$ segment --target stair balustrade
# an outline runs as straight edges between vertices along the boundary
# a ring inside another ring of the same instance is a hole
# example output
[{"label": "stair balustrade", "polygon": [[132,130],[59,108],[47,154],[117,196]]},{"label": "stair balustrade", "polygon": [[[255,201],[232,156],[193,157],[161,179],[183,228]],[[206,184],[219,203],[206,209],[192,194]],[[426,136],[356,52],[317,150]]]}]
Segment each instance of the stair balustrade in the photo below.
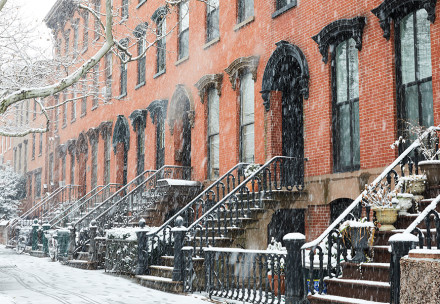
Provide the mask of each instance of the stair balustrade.
[{"label": "stair balustrade", "polygon": [[[349,253],[355,249],[351,245],[341,234],[338,228],[343,221],[354,219],[359,219],[363,213],[369,221],[370,209],[370,205],[363,199],[375,193],[380,185],[387,187],[391,190],[398,182],[399,178],[405,176],[406,172],[410,174],[414,173],[418,175],[418,162],[421,154],[419,150],[422,141],[431,136],[432,131],[436,132],[440,130],[438,127],[431,127],[426,131],[407,148],[401,152],[399,157],[380,174],[339,216],[319,237],[314,240],[303,245],[301,249],[303,259],[302,264],[303,272],[303,278],[295,278],[296,284],[303,284],[303,289],[300,295],[315,294],[322,295],[325,288],[324,283],[324,277],[337,278],[342,275],[342,261],[349,261]],[[400,177],[397,172],[400,167]]]},{"label": "stair balustrade", "polygon": [[114,183],[110,183],[104,186],[100,185],[97,186],[80,199],[74,204],[63,210],[57,215],[50,220],[49,223],[52,227],[66,227],[67,224],[81,217],[86,214],[89,210],[105,200],[122,186],[119,184]]}]

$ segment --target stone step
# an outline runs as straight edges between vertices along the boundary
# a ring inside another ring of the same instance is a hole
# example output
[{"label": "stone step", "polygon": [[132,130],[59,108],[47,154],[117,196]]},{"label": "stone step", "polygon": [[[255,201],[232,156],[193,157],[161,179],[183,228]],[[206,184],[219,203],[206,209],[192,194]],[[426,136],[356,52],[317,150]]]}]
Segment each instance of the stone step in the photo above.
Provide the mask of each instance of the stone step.
[{"label": "stone step", "polygon": [[177,293],[182,293],[183,291],[183,283],[181,282],[172,281],[172,279],[148,275],[136,275],[135,277],[139,284],[146,287],[155,289],[168,292]]},{"label": "stone step", "polygon": [[330,279],[325,279],[324,281],[327,286],[327,292],[329,295],[342,296],[340,297],[346,296],[349,290],[350,297],[360,299],[371,301],[384,302],[390,302],[390,284],[386,282],[363,280],[355,280],[345,279],[334,278]]},{"label": "stone step", "polygon": [[[175,266],[174,265],[174,256],[162,256],[161,259],[161,265],[171,267]],[[193,257],[193,264],[195,268],[198,265],[202,265],[204,261],[204,258],[198,257]]]},{"label": "stone step", "polygon": [[342,279],[363,280],[367,280],[385,282],[389,282],[390,263],[364,263],[360,264],[347,262],[342,263],[343,270],[343,274]]},{"label": "stone step", "polygon": [[149,267],[151,277],[152,276],[168,278],[172,278],[173,267],[171,266],[153,265]]},{"label": "stone step", "polygon": [[310,304],[389,304],[389,302],[378,302],[351,298],[339,296],[329,295],[320,295],[316,294],[314,295],[309,295],[308,298]]},{"label": "stone step", "polygon": [[[399,233],[403,233],[405,229],[395,229],[397,230],[387,231],[378,231],[375,233],[374,244],[375,245],[389,245],[389,238],[393,235]],[[436,242],[435,238],[436,236],[436,232],[431,223],[431,228],[432,242],[432,246],[436,246]],[[421,229],[424,235],[425,241],[425,246],[427,245],[426,242],[426,234],[427,230],[425,229]]]},{"label": "stone step", "polygon": [[376,263],[390,263],[391,253],[389,252],[390,246],[386,245],[376,245],[374,246],[373,247],[373,261]]},{"label": "stone step", "polygon": [[96,264],[86,260],[67,260],[66,262],[65,260],[65,265],[76,268],[82,269],[86,269],[93,270],[97,269],[97,265]]}]

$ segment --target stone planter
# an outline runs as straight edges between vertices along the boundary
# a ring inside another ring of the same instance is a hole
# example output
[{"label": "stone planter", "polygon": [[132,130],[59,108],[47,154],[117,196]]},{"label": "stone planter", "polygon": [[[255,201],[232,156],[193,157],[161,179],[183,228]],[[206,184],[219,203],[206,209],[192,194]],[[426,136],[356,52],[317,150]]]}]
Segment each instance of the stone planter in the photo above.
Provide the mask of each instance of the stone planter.
[{"label": "stone planter", "polygon": [[412,178],[412,176],[407,176],[409,177],[402,177],[403,181],[404,179],[404,184],[405,192],[408,193],[415,195],[421,195],[425,193],[427,181],[426,178],[423,178],[419,176],[415,177],[417,178]]},{"label": "stone planter", "polygon": [[427,182],[429,186],[438,186],[440,183],[440,160],[431,160],[427,161],[422,161],[418,163],[420,171],[423,173],[425,173],[427,178]]},{"label": "stone planter", "polygon": [[398,213],[398,215],[408,215],[409,213],[407,212],[412,206],[414,196],[412,194],[404,193],[398,193],[397,196],[396,196],[399,202],[399,206],[400,210]]},{"label": "stone planter", "polygon": [[350,240],[355,250],[355,255],[351,261],[349,262],[356,263],[362,263],[367,261],[366,255],[365,252],[368,248],[368,242],[370,235],[370,227],[349,227]]},{"label": "stone planter", "polygon": [[376,212],[376,217],[381,226],[379,229],[381,231],[388,231],[397,229],[392,225],[397,221],[397,214],[398,210],[394,208],[375,208],[372,210]]}]

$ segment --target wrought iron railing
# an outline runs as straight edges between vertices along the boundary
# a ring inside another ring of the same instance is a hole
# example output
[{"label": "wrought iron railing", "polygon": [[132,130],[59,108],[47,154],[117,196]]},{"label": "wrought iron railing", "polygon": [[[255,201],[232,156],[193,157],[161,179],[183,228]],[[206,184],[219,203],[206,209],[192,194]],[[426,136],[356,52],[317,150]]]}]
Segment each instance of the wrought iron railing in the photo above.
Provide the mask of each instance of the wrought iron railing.
[{"label": "wrought iron railing", "polygon": [[183,218],[186,226],[192,223],[202,214],[209,210],[210,207],[218,203],[224,196],[228,194],[240,184],[244,179],[244,170],[249,164],[239,163],[232,168],[217,180],[209,186],[178,212],[164,223],[157,229],[153,232],[147,233],[145,240],[146,244],[141,244],[148,252],[148,265],[154,265],[159,263],[159,258],[163,255],[173,255],[173,245],[171,229],[174,222],[179,216]]},{"label": "wrought iron railing", "polygon": [[82,186],[76,185],[64,185],[66,186],[60,187],[53,192],[49,194],[38,203],[25,212],[19,218],[14,221],[12,225],[8,226],[8,239],[10,240],[15,237],[15,230],[18,225],[23,226],[32,226],[34,218],[41,220],[44,213],[51,211],[58,207],[62,203],[69,204],[77,200],[83,188]]},{"label": "wrought iron railing", "polygon": [[48,222],[53,227],[66,227],[67,224],[79,219],[98,204],[102,202],[112,195],[115,191],[123,185],[111,183],[104,186],[102,185],[97,186],[75,203],[70,206],[62,211]]},{"label": "wrought iron railing", "polygon": [[[304,287],[305,294],[309,292],[313,294],[317,293],[322,294],[324,290],[324,277],[339,277],[342,273],[341,262],[350,260],[353,249],[350,244],[352,243],[345,241],[338,228],[342,222],[348,219],[360,218],[361,214],[370,215],[370,206],[363,198],[370,196],[381,187],[385,186],[391,189],[398,183],[399,175],[396,171],[400,169],[400,177],[405,176],[405,172],[418,174],[418,163],[420,156],[419,146],[421,141],[431,136],[432,131],[438,131],[438,128],[432,127],[426,131],[408,147],[405,151],[401,151],[400,156],[379,175],[350,205],[317,239],[307,243],[302,246],[303,256],[303,270],[305,286]],[[362,210],[363,206],[366,209]],[[319,282],[316,285],[315,281]]]},{"label": "wrought iron railing", "polygon": [[187,240],[186,244],[192,246],[195,250],[199,247],[199,252],[202,252],[202,248],[214,244],[217,237],[221,237],[227,234],[231,227],[233,227],[243,219],[251,217],[252,208],[264,208],[264,202],[262,199],[264,195],[272,195],[274,192],[282,190],[291,191],[295,190],[302,191],[304,188],[304,180],[303,176],[304,168],[304,159],[290,157],[278,156],[270,160],[256,171],[246,178],[220,200],[214,204],[207,205],[207,210],[188,226]]},{"label": "wrought iron railing", "polygon": [[[191,167],[173,166],[166,165],[161,168],[141,182],[137,184],[135,188],[111,205],[106,206],[107,208],[98,214],[94,219],[99,230],[103,232],[104,228],[111,228],[116,222],[118,226],[126,226],[145,212],[155,201],[156,197],[154,193],[157,185],[157,181],[161,179],[188,179],[191,175]],[[80,229],[85,227],[78,223],[74,226]]]},{"label": "wrought iron railing", "polygon": [[137,250],[138,252],[137,240],[111,239],[107,238],[105,242],[106,242],[105,258],[105,271],[114,273],[134,275],[137,265]]},{"label": "wrought iron railing", "polygon": [[198,276],[193,273],[197,267],[193,267],[192,248],[188,246],[184,252],[184,274],[185,281],[183,285],[187,287],[193,283],[192,290],[200,290],[205,282],[206,290],[210,298],[213,296],[249,303],[284,303],[285,285],[285,274],[284,274],[287,251],[248,250],[232,248],[204,248],[205,255],[204,270],[205,274],[204,281],[200,286],[194,286],[195,282],[189,278]]},{"label": "wrought iron railing", "polygon": [[93,220],[102,213],[110,207],[128,192],[137,187],[138,184],[147,179],[157,171],[155,170],[145,170],[144,172],[136,177],[105,200],[99,204],[75,222],[72,225],[75,230],[79,231],[84,228],[88,228],[92,220]]}]

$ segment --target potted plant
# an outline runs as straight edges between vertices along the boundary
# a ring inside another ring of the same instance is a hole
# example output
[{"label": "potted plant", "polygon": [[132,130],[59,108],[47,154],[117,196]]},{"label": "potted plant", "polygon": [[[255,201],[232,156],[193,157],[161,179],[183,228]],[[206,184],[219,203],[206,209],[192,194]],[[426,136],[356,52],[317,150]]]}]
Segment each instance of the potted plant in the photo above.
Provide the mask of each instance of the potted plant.
[{"label": "potted plant", "polygon": [[399,178],[399,183],[401,183],[402,189],[404,193],[407,193],[415,195],[421,195],[425,192],[426,188],[427,180],[426,175],[416,175],[415,174],[411,175],[402,177]]},{"label": "potted plant", "polygon": [[372,245],[374,237],[375,227],[373,222],[368,222],[365,217],[361,219],[345,221],[340,225],[339,230],[344,239],[348,239],[352,245],[355,250],[355,256],[349,261],[355,263],[362,263],[367,261],[366,250]]},{"label": "potted plant", "polygon": [[[267,261],[268,265],[268,271],[267,275],[270,288],[273,286],[273,293],[274,291],[275,296],[278,296],[278,291],[280,290],[281,295],[285,295],[285,262],[284,258],[280,258],[279,260],[274,258],[273,262],[270,254]],[[274,253],[287,250],[280,244],[282,243],[278,242],[272,237],[271,242],[267,247],[267,251]],[[273,280],[273,284],[272,286],[272,278]],[[278,285],[280,281],[280,286]]]},{"label": "potted plant", "polygon": [[363,195],[363,201],[371,206],[373,211],[375,211],[377,220],[381,225],[379,228],[380,231],[388,231],[396,229],[393,225],[397,220],[397,213],[399,209],[399,202],[396,197],[396,195],[399,189],[397,186],[391,191],[390,187],[386,182],[382,182],[374,187],[370,186],[366,186],[366,194]]},{"label": "potted plant", "polygon": [[[247,178],[252,175],[260,169],[260,165],[258,164],[249,164],[244,171],[244,175],[246,179]],[[250,192],[258,192],[259,189],[258,182],[259,179],[252,179],[249,181],[248,181],[246,185]],[[254,187],[252,189],[252,180],[254,183]],[[259,175],[256,177],[260,177]]]}]

